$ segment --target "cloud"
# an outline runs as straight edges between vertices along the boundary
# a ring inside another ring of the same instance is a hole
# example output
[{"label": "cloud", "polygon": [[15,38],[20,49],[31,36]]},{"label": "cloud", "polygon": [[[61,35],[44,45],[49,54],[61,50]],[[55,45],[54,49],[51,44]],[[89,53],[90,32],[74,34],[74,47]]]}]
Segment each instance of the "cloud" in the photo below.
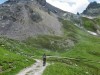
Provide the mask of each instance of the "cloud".
[{"label": "cloud", "polygon": [[53,5],[63,10],[74,13],[81,12],[88,6],[89,2],[88,0],[48,0],[46,1]]}]

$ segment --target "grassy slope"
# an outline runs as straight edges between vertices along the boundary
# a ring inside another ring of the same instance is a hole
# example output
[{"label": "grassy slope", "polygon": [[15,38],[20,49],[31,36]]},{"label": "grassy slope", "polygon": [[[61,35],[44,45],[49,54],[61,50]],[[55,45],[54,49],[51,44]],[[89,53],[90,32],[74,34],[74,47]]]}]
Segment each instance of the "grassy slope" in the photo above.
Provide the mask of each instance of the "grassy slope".
[{"label": "grassy slope", "polygon": [[[19,71],[21,69],[26,67],[27,66],[28,66],[34,62],[34,61],[28,58],[18,55],[8,51],[5,49],[1,47],[0,48],[0,65],[2,68],[2,72],[3,70],[2,74],[0,74],[1,75],[15,75],[15,73]],[[10,74],[9,72],[10,70]]]},{"label": "grassy slope", "polygon": [[[63,59],[57,58],[52,58],[48,59],[48,61],[52,61],[53,62],[54,60],[55,64],[51,64],[53,65],[46,67],[48,68],[44,71],[43,75],[100,75],[100,49],[99,51],[100,47],[100,38],[95,36],[93,36],[77,28],[72,25],[71,26],[70,25],[71,29],[77,31],[74,33],[74,37],[77,37],[78,42],[79,41],[76,45],[76,46],[70,49],[69,50],[69,51],[64,52],[60,55],[68,58],[61,58]],[[68,24],[66,21],[65,21],[63,21],[64,26],[66,26],[67,28]],[[68,34],[68,30],[66,27],[65,32],[67,34]]]},{"label": "grassy slope", "polygon": [[0,72],[1,70],[0,75],[14,75],[24,68],[31,65],[36,61],[32,60],[35,58],[41,58],[41,57],[45,52],[48,56],[49,54],[52,55],[54,54],[50,52],[51,51],[36,48],[31,45],[26,45],[28,44],[15,40],[9,39],[2,37],[0,39]]},{"label": "grassy slope", "polygon": [[[75,26],[71,22],[67,21],[61,20],[63,22],[64,32],[65,33],[64,37],[52,36],[40,36],[37,38],[30,38],[23,42],[13,40],[4,38],[0,38],[0,69],[1,69],[5,72],[0,75],[13,75],[23,68],[30,65],[34,63],[33,58],[41,58],[42,54],[45,53],[48,55],[53,55],[63,56],[69,57],[65,59],[51,58],[47,60],[50,61],[55,62],[55,63],[47,67],[47,69],[45,70],[43,75],[64,75],[68,74],[73,75],[84,75],[88,73],[88,75],[99,75],[100,73],[100,63],[99,65],[100,59],[99,61],[100,57],[100,38],[98,37],[93,36],[81,30]],[[62,43],[67,39],[70,39],[74,41],[76,44],[74,47],[67,49],[69,48],[64,48],[61,46],[63,45],[59,46],[59,43],[64,44]],[[51,50],[53,51],[48,51],[47,49]],[[70,58],[75,58],[71,60]],[[52,44],[50,43],[55,42]],[[62,40],[63,42],[61,42]]]},{"label": "grassy slope", "polygon": [[96,29],[95,24],[93,21],[93,20],[83,17],[82,20],[83,18],[83,25],[87,30],[94,31],[95,33]]},{"label": "grassy slope", "polygon": [[[18,72],[23,68],[25,68],[25,67],[30,65],[34,63],[35,62],[33,59],[26,57],[28,56],[28,54],[30,54],[26,52],[24,52],[28,50],[24,50],[27,48],[23,48],[24,45],[16,41],[9,39],[4,38],[0,38],[0,70],[2,70],[2,73],[1,71],[0,75],[14,75]],[[26,53],[27,53],[27,54],[24,54]],[[24,55],[27,55],[27,56],[26,56]]]},{"label": "grassy slope", "polygon": [[[90,19],[85,17],[82,17],[82,20],[83,20],[83,26],[84,26],[84,28],[86,28],[87,30],[93,31],[93,32],[96,32],[98,28],[100,30],[100,18],[94,18],[94,19]],[[98,27],[99,27],[99,28]]]}]

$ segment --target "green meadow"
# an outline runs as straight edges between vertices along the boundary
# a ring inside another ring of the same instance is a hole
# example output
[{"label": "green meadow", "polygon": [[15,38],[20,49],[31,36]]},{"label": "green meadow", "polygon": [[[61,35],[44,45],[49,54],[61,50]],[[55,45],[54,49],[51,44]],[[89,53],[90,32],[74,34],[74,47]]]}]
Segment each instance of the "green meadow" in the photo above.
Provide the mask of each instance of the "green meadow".
[{"label": "green meadow", "polygon": [[[0,75],[14,75],[18,73],[21,70],[26,67],[31,65],[35,63],[34,59],[36,58],[38,59],[42,59],[42,55],[45,53],[49,56],[57,56],[55,57],[51,57],[47,59],[47,61],[50,65],[47,67],[43,73],[43,75],[100,75],[100,38],[99,36],[95,36],[88,33],[83,29],[81,29],[75,26],[72,22],[64,20],[59,20],[61,21],[63,25],[63,29],[64,35],[62,36],[53,36],[47,35],[43,36],[39,36],[36,38],[29,37],[27,40],[20,41],[16,40],[14,40],[3,37],[0,38]],[[96,30],[92,27],[94,26],[90,26],[93,21],[92,21],[85,19],[84,20],[84,27],[85,27],[89,30],[95,31]],[[73,41],[74,45],[73,47],[72,45],[67,47],[66,46],[65,40],[68,39],[69,39]],[[95,20],[98,21],[98,19]]]}]

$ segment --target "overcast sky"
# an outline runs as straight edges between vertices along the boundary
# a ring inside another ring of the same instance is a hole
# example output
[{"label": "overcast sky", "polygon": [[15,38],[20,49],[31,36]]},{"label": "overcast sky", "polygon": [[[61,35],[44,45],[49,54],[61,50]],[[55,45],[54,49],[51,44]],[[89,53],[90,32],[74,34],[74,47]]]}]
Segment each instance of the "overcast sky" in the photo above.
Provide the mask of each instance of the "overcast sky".
[{"label": "overcast sky", "polygon": [[[86,8],[90,2],[97,1],[99,4],[100,2],[100,0],[46,0],[46,1],[55,6],[63,10],[68,11],[73,13],[82,12],[85,8],[86,10]],[[0,0],[0,3],[2,3],[8,0]]]},{"label": "overcast sky", "polygon": [[96,1],[100,3],[100,0],[48,0],[46,1],[53,5],[57,7],[66,11],[68,11],[73,13],[82,12],[85,8],[86,10],[86,8],[90,2]]}]

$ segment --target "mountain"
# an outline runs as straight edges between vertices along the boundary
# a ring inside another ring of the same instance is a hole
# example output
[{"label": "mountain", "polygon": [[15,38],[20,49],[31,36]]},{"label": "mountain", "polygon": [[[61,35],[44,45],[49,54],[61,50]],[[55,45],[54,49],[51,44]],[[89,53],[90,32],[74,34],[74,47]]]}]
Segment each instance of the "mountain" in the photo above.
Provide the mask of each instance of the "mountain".
[{"label": "mountain", "polygon": [[58,35],[58,36],[63,34],[62,31],[61,25],[62,27],[62,25],[58,20],[56,16],[53,16],[56,14],[52,14],[48,13],[50,11],[45,8],[44,7],[44,3],[46,2],[41,2],[41,0],[35,1],[37,0],[9,0],[7,1],[3,4],[0,5],[0,35],[3,36],[7,36],[8,38],[17,39],[21,40],[26,38],[29,37],[33,36],[33,37],[37,35]]},{"label": "mountain", "polygon": [[[84,16],[78,13],[77,15],[67,12],[53,6],[46,2],[46,0],[9,0],[4,3],[0,5],[0,75],[15,75],[23,69],[35,63],[35,59],[41,59],[41,57],[44,53],[48,56],[50,56],[47,60],[50,65],[44,69],[43,75],[100,75],[100,17],[95,17],[99,15],[99,13],[94,15],[96,16],[94,17],[89,13]],[[88,6],[86,10],[93,9],[99,9],[99,4],[97,7],[97,2],[93,4]],[[34,74],[34,69],[33,70],[29,70],[26,75],[28,75],[28,73],[32,72],[32,75]],[[39,69],[39,66],[35,67]],[[38,71],[36,68],[35,70]],[[98,11],[93,11],[96,12]]]},{"label": "mountain", "polygon": [[59,21],[58,18],[64,18],[62,19],[72,20],[74,16],[75,17],[76,17],[75,14],[70,13],[62,10],[53,6],[46,2],[46,0],[9,0],[4,3],[0,5],[0,34],[1,36],[5,36],[9,38],[20,40],[22,40],[32,36],[32,37],[40,35],[55,35],[59,36],[63,35],[62,29],[62,25]]},{"label": "mountain", "polygon": [[86,10],[83,11],[84,16],[85,15],[92,16],[96,17],[94,16],[100,16],[100,3],[95,2],[91,2],[86,9]]}]

